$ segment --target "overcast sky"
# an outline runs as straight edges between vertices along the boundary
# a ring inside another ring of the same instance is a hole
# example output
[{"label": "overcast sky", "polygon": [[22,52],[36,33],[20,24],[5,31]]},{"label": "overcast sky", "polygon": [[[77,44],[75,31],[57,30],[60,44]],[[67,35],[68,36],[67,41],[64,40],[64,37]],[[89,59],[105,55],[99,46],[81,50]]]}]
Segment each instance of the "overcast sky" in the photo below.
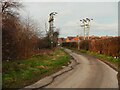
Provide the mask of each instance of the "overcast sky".
[{"label": "overcast sky", "polygon": [[48,22],[49,13],[54,11],[58,13],[55,17],[55,22],[54,22],[56,27],[59,28],[60,28],[60,37],[75,36],[79,34],[79,35],[83,35],[83,28],[80,27],[80,22],[79,20],[87,17],[90,18],[94,19],[93,20],[91,23],[90,35],[101,36],[106,36],[104,35],[113,36],[117,36],[118,34],[118,3],[116,2],[23,2],[24,6],[24,10],[22,13],[23,17],[24,16],[28,14],[37,22],[40,24],[38,25],[44,29],[44,23],[47,22]]}]

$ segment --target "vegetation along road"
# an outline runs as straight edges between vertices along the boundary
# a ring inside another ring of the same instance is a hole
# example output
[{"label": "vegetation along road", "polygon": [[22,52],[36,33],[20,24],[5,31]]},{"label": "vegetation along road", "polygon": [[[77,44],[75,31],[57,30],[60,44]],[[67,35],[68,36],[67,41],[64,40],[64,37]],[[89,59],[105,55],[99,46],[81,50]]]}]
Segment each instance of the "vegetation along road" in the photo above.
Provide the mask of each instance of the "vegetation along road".
[{"label": "vegetation along road", "polygon": [[45,51],[47,53],[45,54],[44,55],[42,51],[42,54],[40,54],[33,56],[30,58],[22,60],[11,61],[7,62],[3,62],[3,88],[22,88],[28,85],[32,84],[41,79],[45,77],[46,76],[48,76],[62,69],[62,66],[66,66],[68,63],[70,59],[70,56],[62,50],[57,48],[58,49]]},{"label": "vegetation along road", "polygon": [[54,82],[44,88],[118,88],[117,73],[118,72],[114,70],[110,67],[101,61],[96,59],[97,58],[94,58],[90,56],[86,56],[75,53],[70,50],[66,49],[66,51],[76,59],[79,63],[74,69],[58,77],[54,80]]}]

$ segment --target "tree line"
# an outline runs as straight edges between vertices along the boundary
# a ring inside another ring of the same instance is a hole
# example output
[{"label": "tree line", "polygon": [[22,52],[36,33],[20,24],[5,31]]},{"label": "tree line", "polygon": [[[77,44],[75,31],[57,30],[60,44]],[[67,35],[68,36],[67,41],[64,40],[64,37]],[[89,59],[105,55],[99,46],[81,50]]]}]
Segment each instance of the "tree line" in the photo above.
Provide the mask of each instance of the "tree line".
[{"label": "tree line", "polygon": [[[98,39],[86,40],[82,40],[79,45],[79,48],[83,50],[94,52],[101,54],[108,55],[108,56],[117,57],[117,59],[120,55],[120,46],[119,48],[120,42],[120,37],[110,37],[112,38],[102,39]],[[78,43],[74,42],[70,42],[72,43],[63,43],[62,46],[69,47],[78,48]]]},{"label": "tree line", "polygon": [[[1,0],[2,9],[2,13],[1,11],[0,16],[2,16],[2,60],[4,61],[17,60],[31,57],[32,55],[37,54],[35,53],[41,49],[46,48],[51,48],[51,45],[49,36],[49,32],[47,32],[46,36],[43,37],[43,36],[41,32],[42,31],[41,28],[38,27],[36,23],[33,22],[29,16],[26,18],[21,18],[19,10],[23,8],[24,6],[19,2],[14,2],[10,0],[3,0],[2,2]],[[54,48],[57,44],[56,38],[57,40],[59,33],[58,31],[55,31],[53,35],[54,35]]]}]

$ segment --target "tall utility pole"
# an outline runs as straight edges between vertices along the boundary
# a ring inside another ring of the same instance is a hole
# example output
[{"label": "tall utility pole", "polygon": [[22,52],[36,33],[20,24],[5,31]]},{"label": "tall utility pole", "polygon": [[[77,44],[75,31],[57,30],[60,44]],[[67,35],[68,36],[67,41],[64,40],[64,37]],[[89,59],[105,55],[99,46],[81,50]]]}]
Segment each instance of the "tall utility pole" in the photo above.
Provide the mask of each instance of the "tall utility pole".
[{"label": "tall utility pole", "polygon": [[51,48],[53,48],[53,39],[54,27],[54,15],[58,14],[56,13],[58,12],[53,12],[49,14],[49,37],[51,41]]},{"label": "tall utility pole", "polygon": [[86,35],[88,40],[89,38],[90,28],[91,24],[91,20],[94,20],[92,19],[87,18],[85,19],[80,20],[81,22],[81,27],[83,27],[84,31],[84,41],[86,39]]},{"label": "tall utility pole", "polygon": [[[80,48],[79,49],[80,39],[80,35],[78,34],[77,36],[78,40],[77,44],[78,42],[78,51]],[[77,24],[79,24],[78,22]]]},{"label": "tall utility pole", "polygon": [[88,34],[88,38],[89,40],[90,28],[91,24],[91,20],[94,20],[92,19],[86,18],[87,22]]}]

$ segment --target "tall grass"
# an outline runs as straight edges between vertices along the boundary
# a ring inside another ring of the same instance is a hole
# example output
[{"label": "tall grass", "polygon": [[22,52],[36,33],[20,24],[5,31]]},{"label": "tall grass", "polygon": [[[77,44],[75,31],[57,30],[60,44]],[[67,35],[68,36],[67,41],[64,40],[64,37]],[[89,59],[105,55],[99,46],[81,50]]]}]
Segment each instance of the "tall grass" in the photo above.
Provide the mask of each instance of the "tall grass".
[{"label": "tall grass", "polygon": [[60,49],[56,49],[55,51],[47,55],[36,55],[28,59],[24,60],[5,62],[3,64],[3,88],[21,88],[25,86],[33,83],[44,77],[49,75],[61,69],[63,67],[61,66],[67,65],[68,61],[69,63],[70,57],[70,56],[64,52],[64,51]]}]

